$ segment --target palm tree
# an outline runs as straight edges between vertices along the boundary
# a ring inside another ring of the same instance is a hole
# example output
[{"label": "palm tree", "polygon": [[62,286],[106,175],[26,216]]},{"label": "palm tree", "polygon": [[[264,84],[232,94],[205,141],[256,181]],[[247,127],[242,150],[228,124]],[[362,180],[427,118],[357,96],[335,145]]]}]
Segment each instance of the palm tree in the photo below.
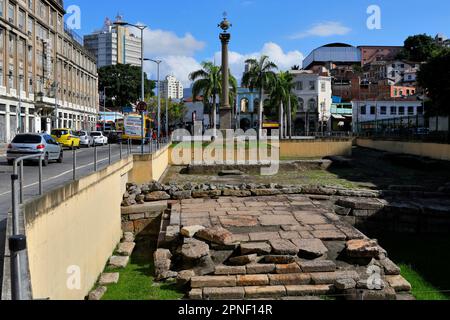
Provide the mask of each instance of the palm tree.
[{"label": "palm tree", "polygon": [[[288,118],[291,119],[292,115],[292,105],[293,105],[295,110],[298,102],[296,96],[292,92],[294,86],[293,79],[293,75],[288,71],[282,72],[276,75],[276,81],[272,85],[270,93],[270,98],[273,105],[279,106],[280,139],[286,135],[284,128],[287,122],[290,129],[292,125],[290,121],[285,119],[287,115],[291,114]],[[285,113],[284,109],[285,106],[287,106],[289,110]]]},{"label": "palm tree", "polygon": [[[216,135],[217,121],[216,103],[217,95],[221,92],[222,86],[222,74],[221,67],[216,65],[211,62],[202,62],[202,69],[193,72],[189,75],[189,79],[194,82],[192,89],[193,101],[196,102],[199,95],[203,96],[203,102],[205,110],[209,109],[210,120],[210,124],[212,124],[214,132],[214,136]],[[230,88],[230,101],[234,101],[237,94],[237,80],[230,74],[229,78]]]},{"label": "palm tree", "polygon": [[244,73],[242,81],[242,86],[249,88],[252,92],[255,88],[259,90],[259,104],[258,119],[259,125],[258,136],[261,136],[263,120],[263,114],[264,104],[263,95],[265,90],[273,83],[276,76],[273,70],[278,68],[275,63],[271,62],[268,56],[262,55],[259,60],[255,59],[249,59],[245,62],[249,67],[248,71]]}]

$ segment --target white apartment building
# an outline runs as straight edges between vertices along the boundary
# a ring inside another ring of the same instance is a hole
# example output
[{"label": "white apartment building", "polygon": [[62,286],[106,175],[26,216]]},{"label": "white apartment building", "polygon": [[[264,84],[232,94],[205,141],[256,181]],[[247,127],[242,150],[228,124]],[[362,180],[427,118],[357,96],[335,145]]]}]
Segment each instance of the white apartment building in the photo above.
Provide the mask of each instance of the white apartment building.
[{"label": "white apartment building", "polygon": [[166,77],[166,79],[160,82],[160,89],[161,97],[168,98],[174,100],[182,100],[183,98],[184,90],[183,86],[180,81],[177,80],[174,76],[170,75]]},{"label": "white apartment building", "polygon": [[360,101],[356,100],[352,101],[353,113],[353,127],[355,132],[361,123],[409,117],[422,116],[424,113],[423,102],[416,100],[397,99],[397,100],[392,99],[390,100],[376,101],[370,100]]},{"label": "white apartment building", "polygon": [[[106,18],[102,29],[94,32],[92,34],[84,36],[84,45],[96,58],[97,66],[100,67],[119,64],[128,64],[141,67],[141,38],[131,33],[129,28],[122,26],[115,26],[109,18]],[[118,16],[116,20],[122,20],[122,17]]]},{"label": "white apartment building", "polygon": [[321,131],[323,126],[325,131],[330,129],[331,123],[332,89],[332,84],[331,77],[318,74],[308,70],[292,70],[291,73],[294,77],[294,93],[298,99],[298,109],[296,119],[292,119],[295,121],[295,128],[296,134],[302,134]]},{"label": "white apartment building", "polygon": [[81,39],[63,23],[65,11],[62,0],[40,0],[30,1],[0,0],[0,143],[10,142],[17,133],[50,131],[54,127],[66,127],[74,129],[93,128],[96,122],[98,110],[98,79],[95,59],[83,48]]}]

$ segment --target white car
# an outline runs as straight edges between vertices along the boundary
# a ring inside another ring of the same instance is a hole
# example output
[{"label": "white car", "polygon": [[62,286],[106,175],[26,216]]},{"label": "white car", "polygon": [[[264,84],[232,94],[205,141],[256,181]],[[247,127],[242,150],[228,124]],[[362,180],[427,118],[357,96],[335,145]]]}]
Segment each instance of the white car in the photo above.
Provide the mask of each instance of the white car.
[{"label": "white car", "polygon": [[92,133],[91,131],[91,136],[93,139],[93,145],[101,145],[103,146],[108,144],[108,138],[105,136],[104,136],[102,132],[98,131],[93,131]]},{"label": "white car", "polygon": [[83,146],[88,148],[92,146],[93,146],[94,142],[93,142],[94,140],[92,136],[91,137],[87,131],[80,131],[75,134],[80,138],[80,146]]}]

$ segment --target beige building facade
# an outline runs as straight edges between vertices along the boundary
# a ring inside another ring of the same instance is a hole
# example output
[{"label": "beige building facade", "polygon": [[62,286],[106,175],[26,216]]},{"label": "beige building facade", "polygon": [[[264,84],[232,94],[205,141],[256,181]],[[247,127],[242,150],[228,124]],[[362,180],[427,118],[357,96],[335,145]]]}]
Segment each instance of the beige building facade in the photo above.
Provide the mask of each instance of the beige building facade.
[{"label": "beige building facade", "polygon": [[62,0],[0,0],[0,143],[11,141],[18,132],[49,132],[53,128],[91,129],[95,128],[98,112],[98,79],[95,59],[82,45],[82,40],[64,24],[65,11]]}]

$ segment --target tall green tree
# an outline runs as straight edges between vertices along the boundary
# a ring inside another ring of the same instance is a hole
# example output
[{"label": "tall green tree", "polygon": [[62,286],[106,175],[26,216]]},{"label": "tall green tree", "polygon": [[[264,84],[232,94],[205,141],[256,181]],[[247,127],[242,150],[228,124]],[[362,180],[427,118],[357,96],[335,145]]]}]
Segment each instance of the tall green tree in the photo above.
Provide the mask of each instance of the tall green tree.
[{"label": "tall green tree", "polygon": [[[171,99],[166,100],[163,96],[161,99],[161,121],[165,121],[166,110],[168,105],[169,115],[168,113],[169,119],[169,125],[175,125],[183,122],[185,116],[187,112],[187,108],[183,102],[178,102]],[[157,99],[151,99],[148,105],[148,110],[152,115],[157,113],[157,105],[158,107]]]},{"label": "tall green tree", "polygon": [[[119,64],[103,67],[98,69],[99,81],[99,89],[101,93],[106,87],[106,106],[109,108],[119,108],[133,104],[140,100],[141,96],[141,68],[127,64]],[[156,87],[155,82],[147,79],[147,75],[145,73],[145,91],[146,97],[154,95],[153,90]]]},{"label": "tall green tree", "polygon": [[[450,53],[450,49],[446,49],[436,56],[432,58],[426,63],[421,66],[421,69],[418,73],[418,81],[420,86],[426,90],[432,102],[427,106],[428,108],[427,113],[431,115],[437,115],[435,116],[444,115],[449,116],[449,129],[450,127]],[[450,136],[450,129],[449,134]]]},{"label": "tall green tree", "polygon": [[[221,94],[222,86],[222,71],[220,66],[216,66],[211,62],[202,62],[202,69],[192,72],[189,76],[190,80],[194,82],[192,88],[193,101],[195,102],[199,96],[203,96],[203,101],[205,112],[208,112],[210,117],[210,124],[212,124],[214,131],[217,127],[217,114],[216,110],[217,102],[217,95]],[[237,81],[229,71],[230,101],[234,101],[237,94]]]},{"label": "tall green tree", "polygon": [[258,124],[259,128],[258,133],[259,137],[261,135],[263,120],[264,98],[264,91],[268,89],[275,81],[276,77],[274,70],[278,69],[277,65],[271,61],[270,61],[268,56],[263,55],[258,59],[249,59],[245,62],[249,67],[248,71],[244,73],[242,81],[242,86],[249,88],[251,91],[255,90],[259,90],[259,97]]},{"label": "tall green tree", "polygon": [[285,125],[288,129],[288,134],[290,135],[292,124],[290,120],[292,117],[292,111],[294,110],[296,114],[298,102],[297,97],[293,93],[294,85],[293,81],[294,77],[289,71],[282,72],[278,73],[272,86],[270,92],[270,99],[272,105],[278,106],[278,115],[280,126],[280,138],[285,137]]},{"label": "tall green tree", "polygon": [[437,55],[441,51],[441,47],[435,42],[434,38],[428,35],[424,34],[419,34],[408,37],[404,42],[404,48],[400,53],[397,58],[407,60],[418,62],[424,62]]}]

